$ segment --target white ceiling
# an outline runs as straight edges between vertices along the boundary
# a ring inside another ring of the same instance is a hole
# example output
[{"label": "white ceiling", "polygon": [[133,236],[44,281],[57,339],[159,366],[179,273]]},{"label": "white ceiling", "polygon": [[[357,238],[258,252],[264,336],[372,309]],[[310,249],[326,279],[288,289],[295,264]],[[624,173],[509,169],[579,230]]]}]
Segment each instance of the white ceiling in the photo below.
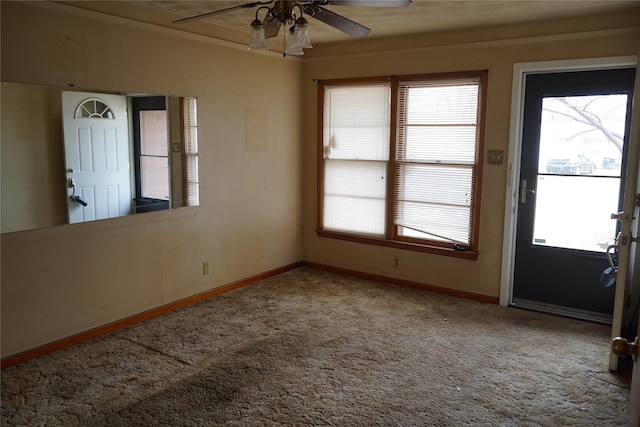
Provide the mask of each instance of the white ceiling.
[{"label": "white ceiling", "polygon": [[[629,12],[640,16],[640,0],[599,0],[595,1],[571,0],[413,0],[412,4],[406,8],[325,6],[330,10],[370,28],[368,38],[381,38],[478,27],[495,27],[501,25],[553,19],[558,19],[628,10]],[[203,19],[179,24],[172,24],[173,20],[245,4],[256,0],[100,0],[55,0],[65,6],[90,10],[102,13],[163,26],[243,44],[247,43],[251,20],[255,18],[256,8],[235,10]],[[308,18],[313,46],[352,40],[351,37],[313,18]],[[270,48],[278,50],[279,38],[270,42]]]},{"label": "white ceiling", "polygon": [[[489,26],[557,18],[563,18],[623,10],[627,8],[640,7],[640,0],[601,0],[597,1],[565,0],[534,1],[524,0],[473,0],[467,1],[445,0],[413,0],[412,4],[405,8],[324,6],[331,10],[372,29],[368,37],[385,37],[473,27]],[[144,6],[156,8],[173,13],[176,19],[222,9],[247,3],[247,1],[176,1],[154,0],[135,2]],[[203,22],[249,33],[249,23],[255,18],[255,8],[236,10],[206,18]],[[315,19],[309,19],[313,44],[320,44],[345,40],[350,40],[349,36]],[[196,21],[179,24],[179,28],[188,30]]]}]

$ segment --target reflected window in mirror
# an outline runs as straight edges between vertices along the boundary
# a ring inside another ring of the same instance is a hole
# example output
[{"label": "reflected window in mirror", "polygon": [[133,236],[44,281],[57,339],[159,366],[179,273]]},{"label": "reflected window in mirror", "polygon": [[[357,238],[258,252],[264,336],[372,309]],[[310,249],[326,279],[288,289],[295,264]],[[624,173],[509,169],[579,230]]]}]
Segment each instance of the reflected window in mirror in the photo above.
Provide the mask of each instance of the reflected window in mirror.
[{"label": "reflected window in mirror", "polygon": [[197,121],[197,112],[196,99],[191,97],[185,97],[182,101],[182,112],[181,116],[184,122],[182,128],[184,134],[183,138],[184,144],[184,175],[182,181],[184,185],[184,206],[199,206],[199,194],[198,145],[197,130],[198,126]]}]

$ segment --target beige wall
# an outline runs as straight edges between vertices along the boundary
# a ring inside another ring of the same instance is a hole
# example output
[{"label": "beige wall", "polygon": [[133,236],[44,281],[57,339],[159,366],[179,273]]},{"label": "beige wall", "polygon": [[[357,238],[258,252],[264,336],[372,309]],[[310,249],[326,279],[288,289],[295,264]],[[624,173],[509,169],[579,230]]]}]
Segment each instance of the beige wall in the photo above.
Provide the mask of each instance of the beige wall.
[{"label": "beige wall", "polygon": [[[304,163],[304,255],[305,261],[318,263],[498,298],[500,291],[504,214],[508,169],[507,162],[500,166],[484,164],[481,212],[479,258],[473,261],[317,237],[315,232],[317,203],[316,196],[316,141],[317,86],[313,79],[442,72],[489,69],[485,150],[501,149],[508,153],[513,63],[637,54],[640,37],[640,12],[607,16],[442,33],[382,41],[367,38],[361,42],[323,47],[310,52],[311,58],[305,60],[304,81],[305,106]],[[400,268],[394,268],[394,256],[400,257]]]},{"label": "beige wall", "polygon": [[[201,206],[95,222],[5,234],[1,236],[1,272],[2,358],[192,295],[301,260],[302,250],[299,234],[301,218],[300,148],[301,62],[279,56],[251,53],[244,48],[160,30],[121,24],[118,20],[94,19],[27,4],[1,2],[2,34],[2,80],[76,87],[97,90],[198,96],[200,157]],[[245,144],[245,116],[248,111],[266,114],[265,136],[258,151]],[[202,262],[211,262],[211,275],[202,276]],[[2,193],[2,204],[10,203]]]}]

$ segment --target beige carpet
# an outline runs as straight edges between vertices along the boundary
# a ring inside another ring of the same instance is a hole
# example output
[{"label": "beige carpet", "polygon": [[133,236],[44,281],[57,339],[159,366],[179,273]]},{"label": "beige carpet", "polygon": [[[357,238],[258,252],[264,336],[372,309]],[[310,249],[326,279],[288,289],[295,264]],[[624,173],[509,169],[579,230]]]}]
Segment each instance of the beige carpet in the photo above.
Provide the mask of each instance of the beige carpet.
[{"label": "beige carpet", "polygon": [[625,424],[629,403],[629,369],[619,375],[607,372],[609,329],[605,326],[341,276],[306,268],[300,268],[105,336],[2,371],[2,425],[83,426],[195,426],[218,425],[245,426],[263,425],[408,426],[608,426]]}]

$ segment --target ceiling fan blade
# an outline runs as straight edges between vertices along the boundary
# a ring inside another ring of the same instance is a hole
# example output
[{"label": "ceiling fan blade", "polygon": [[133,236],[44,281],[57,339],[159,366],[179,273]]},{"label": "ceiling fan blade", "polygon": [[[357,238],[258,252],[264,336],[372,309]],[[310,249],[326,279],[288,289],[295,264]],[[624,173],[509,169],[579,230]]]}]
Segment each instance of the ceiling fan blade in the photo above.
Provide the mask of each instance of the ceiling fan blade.
[{"label": "ceiling fan blade", "polygon": [[219,10],[205,13],[172,21],[173,24],[185,23],[188,22],[201,19],[220,14],[232,11],[238,9],[246,9],[268,4],[273,3],[275,0],[270,0],[268,1],[260,1],[252,2]]},{"label": "ceiling fan blade", "polygon": [[360,6],[383,7],[405,7],[409,6],[413,2],[410,0],[328,0],[325,2],[321,2],[324,4],[342,6]]},{"label": "ceiling fan blade", "polygon": [[364,37],[372,30],[345,17],[335,13],[329,10],[316,5],[312,5],[310,6],[305,6],[304,11],[307,15],[319,20],[345,33],[354,37]]},{"label": "ceiling fan blade", "polygon": [[263,22],[263,26],[265,33],[265,38],[267,39],[272,38],[277,36],[282,25],[282,24],[277,18],[271,20],[265,19]]}]

